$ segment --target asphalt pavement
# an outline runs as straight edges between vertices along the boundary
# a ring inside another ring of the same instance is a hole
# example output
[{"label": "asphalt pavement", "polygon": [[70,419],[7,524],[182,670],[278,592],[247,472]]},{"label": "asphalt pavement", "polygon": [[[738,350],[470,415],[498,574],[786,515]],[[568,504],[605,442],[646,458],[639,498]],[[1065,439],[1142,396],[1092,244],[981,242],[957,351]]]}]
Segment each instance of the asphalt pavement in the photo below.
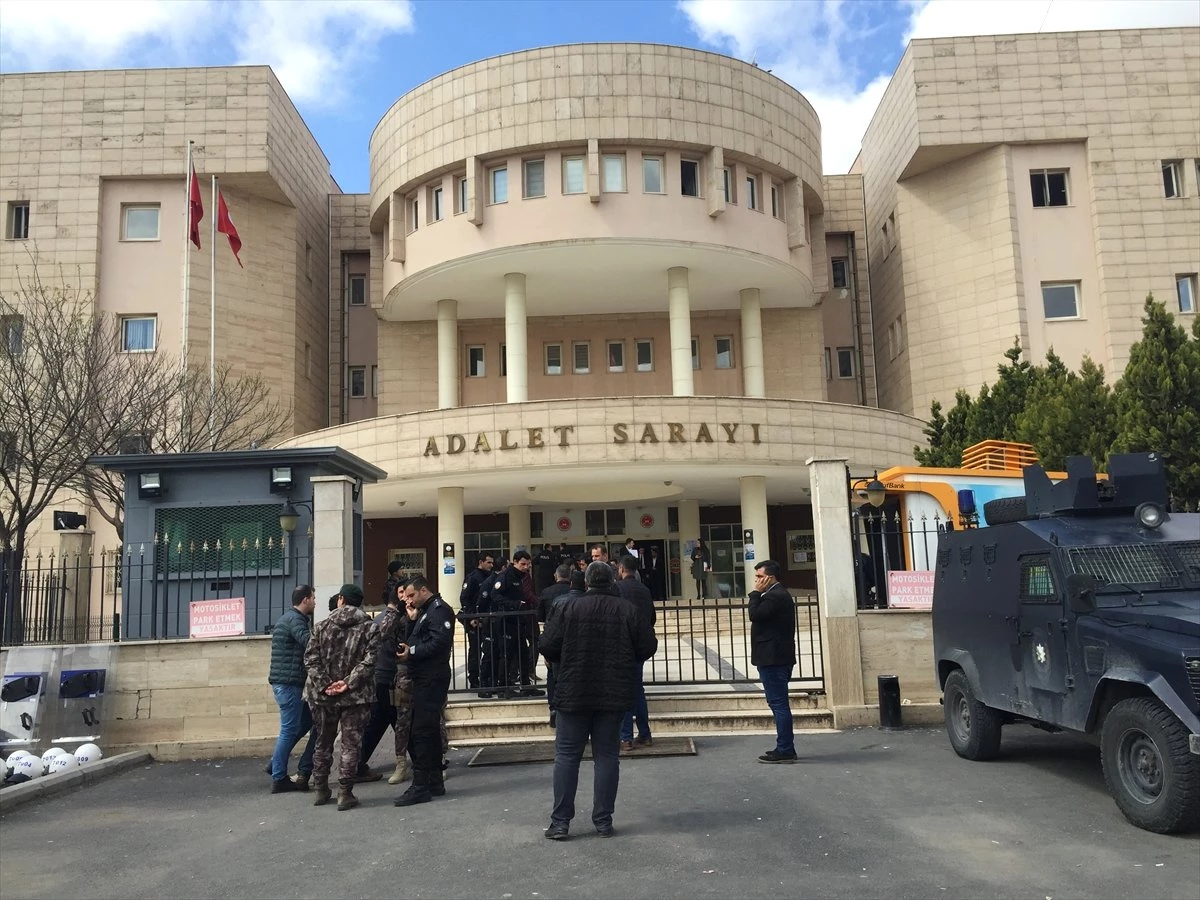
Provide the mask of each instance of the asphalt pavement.
[{"label": "asphalt pavement", "polygon": [[1127,824],[1104,789],[1097,748],[1075,738],[1007,727],[1002,759],[976,764],[955,757],[941,730],[859,731],[799,735],[800,764],[768,766],[754,761],[774,741],[764,736],[699,737],[696,756],[623,761],[613,839],[596,837],[589,822],[591,763],[582,765],[578,816],[569,842],[555,843],[543,838],[550,803],[552,763],[467,769],[472,750],[453,750],[447,797],[407,810],[391,806],[399,790],[383,782],[358,786],[362,807],[345,812],[311,806],[311,794],[270,795],[262,759],[150,764],[66,794],[27,804],[0,818],[0,898],[498,897],[503,898],[815,897],[828,898],[1200,898],[1200,836],[1153,835]]}]

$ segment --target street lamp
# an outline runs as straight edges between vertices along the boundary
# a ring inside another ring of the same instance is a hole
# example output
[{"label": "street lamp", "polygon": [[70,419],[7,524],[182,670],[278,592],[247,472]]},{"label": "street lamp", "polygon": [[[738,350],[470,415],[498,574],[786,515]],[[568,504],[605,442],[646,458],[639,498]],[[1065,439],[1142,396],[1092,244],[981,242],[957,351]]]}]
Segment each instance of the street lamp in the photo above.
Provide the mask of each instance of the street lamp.
[{"label": "street lamp", "polygon": [[284,501],[279,513],[279,523],[282,531],[287,534],[293,533],[298,525],[300,515],[297,506],[306,507],[311,513],[312,509],[312,505],[310,501],[292,501],[289,499]]},{"label": "street lamp", "polygon": [[867,502],[873,507],[877,509],[881,507],[885,501],[886,497],[886,489],[884,484],[880,481],[876,472],[872,480],[866,486],[865,490]]}]

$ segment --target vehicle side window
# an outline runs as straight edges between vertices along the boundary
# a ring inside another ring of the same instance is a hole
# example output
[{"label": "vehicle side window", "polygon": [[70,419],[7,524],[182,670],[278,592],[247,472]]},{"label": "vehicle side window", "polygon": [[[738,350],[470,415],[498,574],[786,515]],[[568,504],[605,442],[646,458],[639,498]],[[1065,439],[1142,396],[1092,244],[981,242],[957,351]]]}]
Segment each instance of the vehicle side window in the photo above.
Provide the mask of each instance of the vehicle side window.
[{"label": "vehicle side window", "polygon": [[1022,602],[1035,602],[1050,603],[1057,602],[1058,598],[1055,588],[1048,556],[1030,556],[1020,559],[1020,598]]}]

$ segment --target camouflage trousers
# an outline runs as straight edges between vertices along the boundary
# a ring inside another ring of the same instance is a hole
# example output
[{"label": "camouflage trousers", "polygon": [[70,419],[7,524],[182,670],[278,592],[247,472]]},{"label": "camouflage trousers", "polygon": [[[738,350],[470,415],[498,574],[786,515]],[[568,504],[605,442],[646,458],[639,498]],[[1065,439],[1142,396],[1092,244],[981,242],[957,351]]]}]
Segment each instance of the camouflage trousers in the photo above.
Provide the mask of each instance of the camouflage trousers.
[{"label": "camouflage trousers", "polygon": [[340,772],[339,783],[344,786],[353,785],[357,771],[363,735],[371,716],[371,704],[366,704],[338,707],[317,704],[312,707],[314,726],[317,735],[313,767],[314,778],[318,780],[330,777],[333,760],[334,745],[340,726],[341,734]]},{"label": "camouflage trousers", "polygon": [[[401,760],[407,755],[411,733],[413,717],[412,681],[408,678],[398,678],[393,690],[393,699],[396,715],[394,729],[396,759]],[[443,710],[440,723],[440,736],[443,755],[448,751],[449,745],[444,709]]]}]

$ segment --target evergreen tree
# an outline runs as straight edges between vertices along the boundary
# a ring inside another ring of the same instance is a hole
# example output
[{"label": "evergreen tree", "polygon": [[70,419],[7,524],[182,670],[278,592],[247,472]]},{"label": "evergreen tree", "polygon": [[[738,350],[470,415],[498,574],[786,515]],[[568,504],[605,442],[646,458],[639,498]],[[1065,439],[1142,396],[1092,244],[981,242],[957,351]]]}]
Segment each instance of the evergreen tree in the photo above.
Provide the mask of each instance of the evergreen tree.
[{"label": "evergreen tree", "polygon": [[963,450],[973,442],[969,438],[968,423],[974,404],[971,397],[963,390],[956,391],[955,404],[947,416],[943,416],[941,403],[933,400],[930,420],[924,432],[929,439],[929,448],[914,447],[914,457],[920,466],[947,468],[960,467]]},{"label": "evergreen tree", "polygon": [[1087,455],[1101,471],[1115,436],[1114,414],[1111,388],[1105,382],[1103,369],[1085,355],[1078,374],[1069,370],[1051,349],[1046,363],[1030,392],[1025,409],[1017,416],[1016,437],[1022,442],[1032,444],[1043,466],[1050,471],[1064,471],[1067,457],[1074,455]]}]

